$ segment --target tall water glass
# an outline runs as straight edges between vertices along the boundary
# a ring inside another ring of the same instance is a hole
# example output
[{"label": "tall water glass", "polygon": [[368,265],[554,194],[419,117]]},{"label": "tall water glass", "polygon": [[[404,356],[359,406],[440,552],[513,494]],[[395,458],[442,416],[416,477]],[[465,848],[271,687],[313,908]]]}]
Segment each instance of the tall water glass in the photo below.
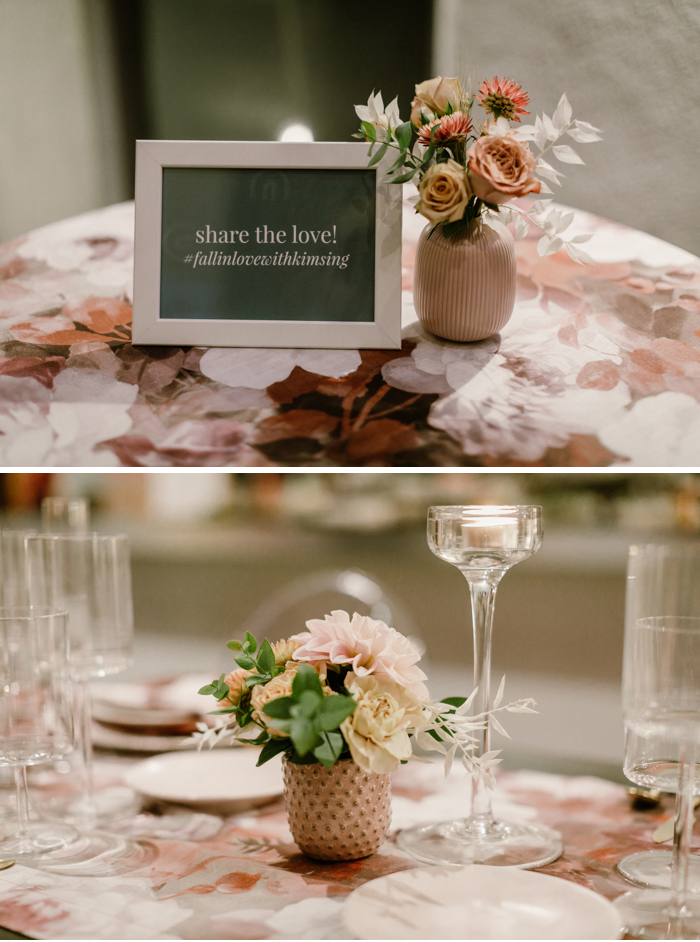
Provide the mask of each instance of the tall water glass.
[{"label": "tall water glass", "polygon": [[[694,543],[636,545],[629,547],[626,598],[626,624],[631,629],[639,619],[660,616],[700,616],[700,544]],[[658,736],[643,736],[627,727],[624,773],[635,784],[676,792],[673,782],[677,772],[680,746],[678,742]],[[669,887],[671,879],[672,852],[665,850],[655,849],[628,855],[618,863],[618,870],[628,879],[642,886]],[[691,887],[700,889],[700,858],[693,856],[689,860],[689,879]]]},{"label": "tall water glass", "polygon": [[626,729],[641,737],[676,744],[678,759],[669,756],[645,762],[649,779],[678,794],[670,890],[635,890],[616,899],[629,935],[646,939],[700,939],[700,902],[688,895],[688,873],[692,830],[697,756],[700,752],[700,617],[685,617],[672,615],[636,619],[626,623],[623,668],[623,709]]},{"label": "tall water glass", "polygon": [[14,770],[17,801],[17,826],[12,828],[5,819],[0,844],[0,859],[30,856],[57,849],[72,841],[77,835],[73,827],[39,821],[30,823],[28,808],[27,767],[52,762],[68,754],[73,748],[73,712],[68,656],[67,617],[65,613],[42,611],[35,608],[0,608],[0,766]]},{"label": "tall water glass", "polygon": [[[533,555],[540,547],[542,539],[541,506],[433,506],[428,512],[428,542],[433,554],[457,567],[465,577],[470,591],[474,652],[474,685],[477,690],[473,708],[474,715],[485,713],[490,709],[490,680],[491,640],[496,591],[503,576],[511,567]],[[493,819],[490,791],[480,776],[473,776],[471,790],[471,812],[468,818],[434,825],[421,826],[402,831],[396,840],[401,847],[421,861],[434,864],[483,864],[523,868],[539,867],[557,858],[563,849],[558,835],[546,828]],[[480,734],[476,754],[480,756],[490,750],[490,731],[487,725]]]},{"label": "tall water glass", "polygon": [[41,503],[42,532],[49,533],[88,533],[89,513],[88,501],[84,498],[52,497],[44,497]]},{"label": "tall water glass", "polygon": [[135,810],[137,803],[132,792],[127,788],[95,789],[93,778],[90,679],[119,673],[131,664],[133,640],[133,611],[128,538],[124,535],[71,534],[40,534],[27,538],[31,598],[34,604],[62,608],[69,612],[70,666],[76,689],[78,740],[83,759],[82,793],[79,801],[71,801],[53,810],[84,828],[93,826],[100,821]]}]

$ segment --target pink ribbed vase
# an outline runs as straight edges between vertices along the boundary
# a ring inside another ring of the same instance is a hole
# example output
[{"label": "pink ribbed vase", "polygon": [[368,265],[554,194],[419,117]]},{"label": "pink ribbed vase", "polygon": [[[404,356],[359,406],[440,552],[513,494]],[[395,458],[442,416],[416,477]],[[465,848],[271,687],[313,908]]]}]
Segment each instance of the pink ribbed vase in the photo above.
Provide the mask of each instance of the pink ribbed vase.
[{"label": "pink ribbed vase", "polygon": [[485,339],[498,332],[509,321],[514,308],[516,284],[516,257],[513,237],[507,229],[498,222],[488,225],[478,217],[451,237],[445,238],[440,227],[427,226],[421,233],[417,246],[414,275],[414,304],[421,324],[429,331],[444,339],[463,342]]}]

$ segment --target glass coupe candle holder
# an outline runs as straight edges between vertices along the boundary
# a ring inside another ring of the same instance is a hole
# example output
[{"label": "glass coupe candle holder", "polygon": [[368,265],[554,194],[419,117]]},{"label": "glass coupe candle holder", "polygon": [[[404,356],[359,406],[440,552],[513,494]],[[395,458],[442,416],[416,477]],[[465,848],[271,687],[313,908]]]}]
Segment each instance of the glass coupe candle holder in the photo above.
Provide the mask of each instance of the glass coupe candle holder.
[{"label": "glass coupe candle holder", "polygon": [[[477,690],[473,705],[473,715],[485,714],[490,708],[490,676],[491,640],[495,600],[498,584],[508,569],[537,552],[542,542],[542,519],[540,506],[433,506],[428,512],[428,542],[433,554],[457,567],[467,579],[471,598],[474,651],[474,685]],[[556,859],[562,852],[562,845],[557,834],[547,828],[494,819],[489,790],[481,776],[473,776],[471,792],[471,814],[465,819],[411,828],[400,832],[396,842],[406,851],[423,862],[434,864],[485,864],[526,869],[542,866]],[[481,756],[489,751],[490,731],[487,723],[483,730],[474,734],[480,738],[474,755]]]}]

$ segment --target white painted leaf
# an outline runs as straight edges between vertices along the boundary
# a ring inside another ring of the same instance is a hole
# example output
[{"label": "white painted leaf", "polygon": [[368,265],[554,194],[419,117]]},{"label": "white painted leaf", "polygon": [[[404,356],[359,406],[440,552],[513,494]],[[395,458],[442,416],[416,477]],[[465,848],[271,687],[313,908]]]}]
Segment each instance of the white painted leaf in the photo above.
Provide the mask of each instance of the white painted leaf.
[{"label": "white painted leaf", "polygon": [[493,709],[497,709],[502,701],[504,692],[506,678],[504,673],[501,681],[495,698],[493,704]]},{"label": "white painted leaf", "polygon": [[582,243],[587,241],[591,239],[594,233],[582,233],[575,236],[568,240],[569,242],[574,243]]},{"label": "white painted leaf", "polygon": [[530,225],[530,221],[524,217],[520,217],[517,222],[514,235],[514,239],[517,241],[525,237],[529,231]]},{"label": "white painted leaf", "polygon": [[545,181],[540,180],[540,192],[542,193],[553,194],[554,192],[548,185]]},{"label": "white painted leaf", "polygon": [[603,140],[601,136],[593,132],[584,131],[577,128],[571,128],[566,133],[574,139],[578,143],[590,143]]},{"label": "white painted leaf", "polygon": [[550,199],[542,199],[544,200],[539,200],[534,203],[530,210],[530,213],[537,215],[541,214],[549,205],[553,201]]},{"label": "white painted leaf", "polygon": [[470,709],[472,705],[478,690],[478,686],[472,692],[462,705],[456,709],[456,715],[461,716],[467,713]]},{"label": "white painted leaf", "polygon": [[550,241],[549,236],[545,235],[538,241],[537,248],[538,254],[541,256],[545,256],[549,247]]},{"label": "white painted leaf", "polygon": [[575,262],[579,264],[583,264],[583,260],[579,258],[578,253],[575,248],[568,243],[566,243],[565,248],[568,254]]},{"label": "white painted leaf", "polygon": [[545,254],[549,255],[553,254],[563,247],[563,240],[559,238],[554,238],[551,242]]},{"label": "white painted leaf", "polygon": [[519,140],[524,141],[535,140],[538,130],[537,125],[523,125],[516,128],[514,136]]},{"label": "white painted leaf", "polygon": [[584,162],[576,152],[568,145],[557,145],[552,148],[552,151],[559,161],[566,163],[573,164],[584,164]]},{"label": "white painted leaf", "polygon": [[595,260],[586,252],[582,249],[577,246],[575,249],[576,254],[580,260],[584,263],[589,264],[595,264]]},{"label": "white painted leaf", "polygon": [[574,211],[563,215],[557,222],[554,231],[557,234],[559,234],[566,230],[573,221],[574,219]]},{"label": "white painted leaf", "polygon": [[451,769],[455,753],[457,748],[456,742],[448,752],[445,759],[444,767],[445,773],[445,777],[448,776]]},{"label": "white painted leaf", "polygon": [[564,93],[561,98],[557,107],[552,117],[552,122],[557,131],[561,133],[571,121],[572,115],[572,108],[568,100],[566,93]]},{"label": "white painted leaf", "polygon": [[542,119],[548,140],[552,141],[556,140],[559,136],[559,132],[555,127],[551,119],[545,114],[542,114]]},{"label": "white painted leaf", "polygon": [[576,120],[575,123],[576,127],[581,130],[596,133],[600,133],[600,129],[596,128],[589,123],[584,121]]},{"label": "white painted leaf", "polygon": [[491,716],[491,722],[492,728],[506,738],[510,739],[511,738],[495,716]]},{"label": "white painted leaf", "polygon": [[549,164],[542,158],[537,159],[537,172],[540,177],[544,177],[554,183],[560,186],[559,177],[565,176]]},{"label": "white painted leaf", "polygon": [[535,124],[536,132],[533,139],[537,147],[541,150],[543,149],[547,141],[547,132],[541,117],[537,115]]}]

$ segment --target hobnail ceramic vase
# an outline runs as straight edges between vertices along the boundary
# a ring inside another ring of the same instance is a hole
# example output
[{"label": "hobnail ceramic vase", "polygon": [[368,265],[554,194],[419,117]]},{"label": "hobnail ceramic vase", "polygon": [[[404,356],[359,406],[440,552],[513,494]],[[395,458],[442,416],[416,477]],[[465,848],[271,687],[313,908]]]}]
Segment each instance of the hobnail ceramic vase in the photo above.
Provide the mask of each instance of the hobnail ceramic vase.
[{"label": "hobnail ceramic vase", "polygon": [[308,764],[295,764],[284,759],[285,799],[290,829],[297,845],[308,856],[315,859],[334,861],[353,860],[369,856],[381,846],[388,832],[391,818],[390,789],[390,775],[365,772],[353,760],[341,760],[329,769],[318,763]]},{"label": "hobnail ceramic vase", "polygon": [[481,340],[496,334],[507,322],[513,313],[516,285],[516,257],[513,237],[505,227],[496,221],[486,223],[480,216],[446,239],[440,226],[426,226],[419,238],[415,259],[414,280],[414,304],[420,322],[430,332],[444,339],[463,342]]}]

